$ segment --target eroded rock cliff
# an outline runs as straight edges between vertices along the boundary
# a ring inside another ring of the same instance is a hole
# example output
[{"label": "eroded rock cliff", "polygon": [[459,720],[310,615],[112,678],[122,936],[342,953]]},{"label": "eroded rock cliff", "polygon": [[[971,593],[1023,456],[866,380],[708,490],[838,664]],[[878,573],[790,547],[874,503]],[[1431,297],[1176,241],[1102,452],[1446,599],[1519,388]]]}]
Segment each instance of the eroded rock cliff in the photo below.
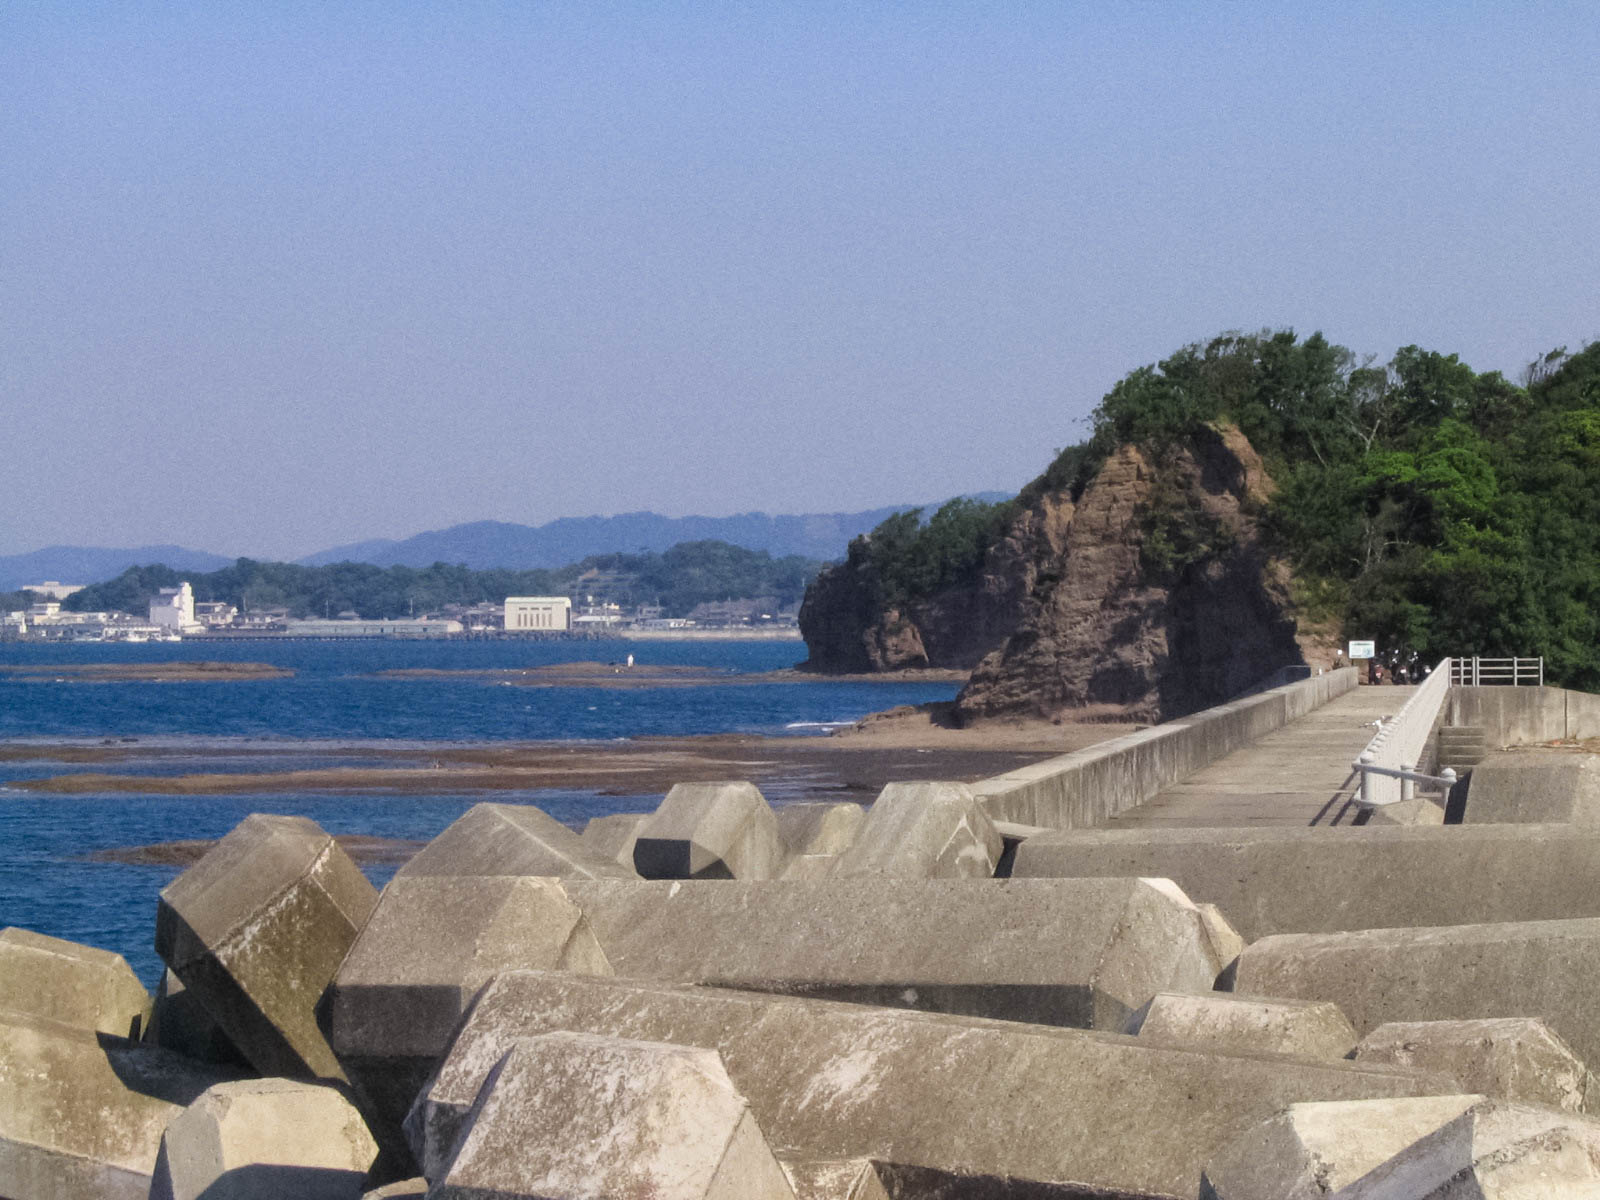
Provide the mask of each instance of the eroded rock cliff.
[{"label": "eroded rock cliff", "polygon": [[1018,513],[987,553],[975,584],[886,606],[864,555],[822,574],[800,615],[814,667],[862,672],[912,666],[977,666],[955,709],[963,724],[998,718],[1165,720],[1230,699],[1284,665],[1311,661],[1312,638],[1298,633],[1285,569],[1264,546],[1259,516],[1273,488],[1258,457],[1239,431],[1224,425],[1160,453],[1125,445],[1110,456],[1075,502],[1067,492],[1045,492]]},{"label": "eroded rock cliff", "polygon": [[1052,492],[1016,515],[987,553],[974,583],[946,588],[925,597],[889,600],[869,560],[853,553],[848,561],[823,571],[808,590],[798,616],[808,648],[808,667],[827,672],[870,672],[920,667],[973,668],[1016,629],[1038,574],[1062,555],[1074,508],[1070,495]]}]

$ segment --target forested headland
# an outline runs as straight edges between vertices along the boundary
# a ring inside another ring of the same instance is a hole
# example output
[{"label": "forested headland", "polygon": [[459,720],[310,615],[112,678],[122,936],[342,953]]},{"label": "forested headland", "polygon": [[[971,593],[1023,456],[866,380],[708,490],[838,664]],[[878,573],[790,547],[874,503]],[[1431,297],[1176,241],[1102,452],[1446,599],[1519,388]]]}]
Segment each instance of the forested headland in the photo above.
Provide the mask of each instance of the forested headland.
[{"label": "forested headland", "polygon": [[[1078,496],[1116,447],[1134,444],[1157,463],[1222,425],[1236,425],[1261,457],[1275,487],[1259,513],[1271,551],[1290,566],[1296,608],[1342,633],[1436,660],[1445,655],[1543,655],[1552,681],[1600,691],[1600,343],[1541,355],[1514,382],[1498,372],[1477,373],[1457,355],[1407,345],[1385,363],[1363,358],[1321,336],[1271,330],[1198,342],[1120,379],[1094,411],[1090,438],[1066,449],[1016,499],[993,506],[954,500],[927,518],[901,513],[850,546],[848,564],[873,583],[881,609],[897,609],[976,580],[988,553],[1018,514],[1047,492]],[[1159,487],[1141,512],[1141,560],[1151,583],[1161,583],[1226,552],[1227,532],[1190,505],[1166,501]]]},{"label": "forested headland", "polygon": [[419,615],[451,606],[502,602],[507,595],[566,595],[625,605],[660,605],[665,616],[684,616],[699,603],[770,596],[781,609],[797,604],[821,562],[796,556],[777,557],[718,541],[684,542],[663,552],[600,554],[559,569],[479,570],[441,563],[424,568],[347,563],[313,566],[239,559],[232,566],[208,573],[177,572],[160,564],[130,568],[112,580],[87,587],[67,598],[62,607],[75,611],[142,611],[158,589],[189,580],[197,601],[222,601],[248,612],[285,607],[293,617],[317,617],[351,611],[368,620]]}]

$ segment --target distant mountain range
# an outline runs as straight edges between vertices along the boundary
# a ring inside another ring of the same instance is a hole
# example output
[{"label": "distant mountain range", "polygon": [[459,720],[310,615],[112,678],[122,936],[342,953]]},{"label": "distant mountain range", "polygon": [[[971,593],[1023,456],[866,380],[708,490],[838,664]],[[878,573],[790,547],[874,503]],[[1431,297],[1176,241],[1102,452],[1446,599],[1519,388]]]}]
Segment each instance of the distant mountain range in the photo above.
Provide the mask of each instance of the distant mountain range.
[{"label": "distant mountain range", "polygon": [[[297,560],[308,567],[351,560],[375,565],[425,567],[439,561],[481,569],[500,567],[519,569],[562,567],[593,555],[616,552],[663,551],[683,541],[719,540],[781,557],[790,554],[825,560],[841,559],[850,540],[911,505],[899,505],[852,513],[777,515],[756,512],[724,517],[667,517],[651,512],[559,519],[537,526],[488,521],[467,523],[398,540],[372,540],[338,546]],[[113,578],[129,566],[162,563],[177,570],[210,571],[232,564],[232,558],[176,546],[148,546],[124,550],[57,546],[0,559],[0,592],[50,580],[84,585]],[[986,492],[972,498],[992,502],[1007,498],[1010,493]]]}]

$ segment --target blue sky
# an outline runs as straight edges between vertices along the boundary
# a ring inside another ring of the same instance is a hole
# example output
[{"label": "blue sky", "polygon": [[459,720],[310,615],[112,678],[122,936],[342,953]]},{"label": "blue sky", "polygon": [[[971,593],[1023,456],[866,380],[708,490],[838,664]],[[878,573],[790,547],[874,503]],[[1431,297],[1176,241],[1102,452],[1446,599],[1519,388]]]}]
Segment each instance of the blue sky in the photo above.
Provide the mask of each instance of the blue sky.
[{"label": "blue sky", "polygon": [[841,510],[1020,486],[1082,432],[1088,411],[1125,371],[1226,329],[1292,326],[1382,358],[1413,342],[1513,375],[1539,352],[1599,338],[1600,10],[1589,4],[467,4],[16,3],[0,7],[0,432],[12,478],[0,517],[0,554],[57,542],[114,545],[166,542],[274,558],[486,517],[520,522],[648,508],[671,514]]}]

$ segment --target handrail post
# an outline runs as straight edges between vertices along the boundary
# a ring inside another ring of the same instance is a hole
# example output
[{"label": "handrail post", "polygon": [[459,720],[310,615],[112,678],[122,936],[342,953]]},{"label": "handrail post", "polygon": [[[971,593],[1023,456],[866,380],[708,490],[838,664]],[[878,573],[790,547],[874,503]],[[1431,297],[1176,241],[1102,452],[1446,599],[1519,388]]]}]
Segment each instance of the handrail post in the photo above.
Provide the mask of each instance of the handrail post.
[{"label": "handrail post", "polygon": [[[1415,781],[1409,777],[1402,777],[1401,782],[1401,802],[1407,802],[1413,800],[1415,795]],[[1413,772],[1417,770],[1417,763],[1402,763],[1402,771]]]},{"label": "handrail post", "polygon": [[1373,785],[1373,774],[1361,767],[1372,764],[1375,760],[1374,754],[1370,751],[1363,751],[1360,755],[1358,761],[1358,769],[1360,773],[1360,788],[1361,804],[1369,808],[1373,803],[1375,798],[1372,793]]}]

